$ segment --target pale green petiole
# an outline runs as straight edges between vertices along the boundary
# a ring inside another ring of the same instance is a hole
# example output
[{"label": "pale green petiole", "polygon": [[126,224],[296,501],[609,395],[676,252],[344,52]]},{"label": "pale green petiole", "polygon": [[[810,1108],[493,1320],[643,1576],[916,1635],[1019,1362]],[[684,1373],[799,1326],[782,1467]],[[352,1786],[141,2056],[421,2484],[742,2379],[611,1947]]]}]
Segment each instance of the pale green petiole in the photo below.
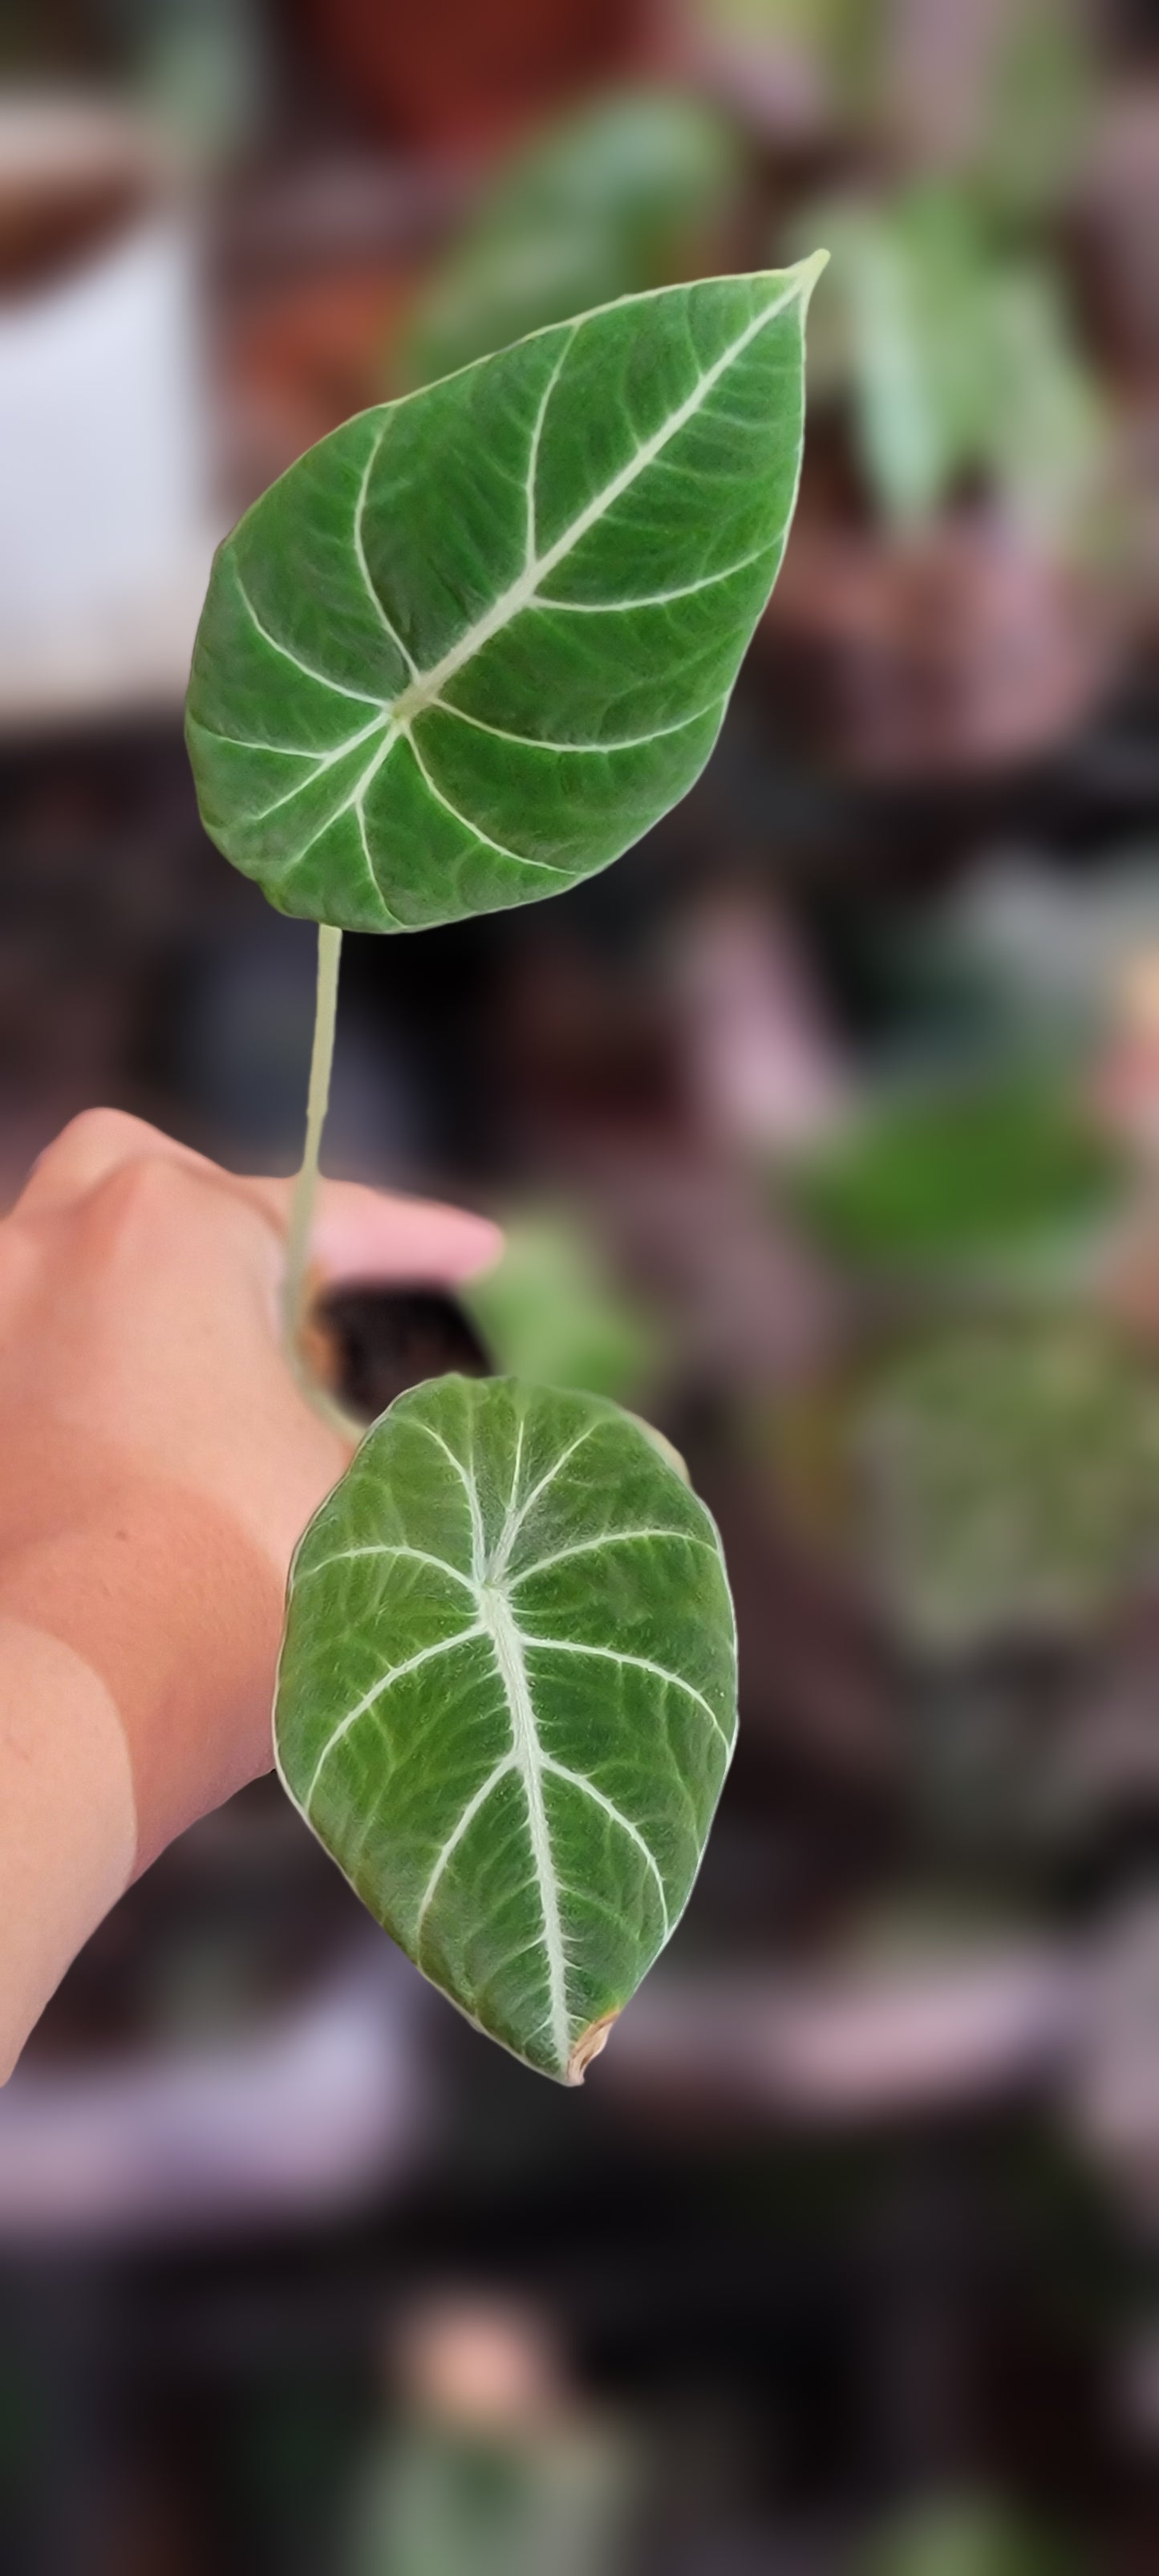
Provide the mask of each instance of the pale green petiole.
[{"label": "pale green petiole", "polygon": [[315,1018],[309,1080],[303,1159],[293,1193],[288,1230],[283,1296],[283,1322],[288,1353],[297,1374],[302,1375],[300,1340],[305,1314],[307,1266],[318,1180],[321,1141],[328,1106],[334,1046],[342,931],[322,923],[319,927]]}]

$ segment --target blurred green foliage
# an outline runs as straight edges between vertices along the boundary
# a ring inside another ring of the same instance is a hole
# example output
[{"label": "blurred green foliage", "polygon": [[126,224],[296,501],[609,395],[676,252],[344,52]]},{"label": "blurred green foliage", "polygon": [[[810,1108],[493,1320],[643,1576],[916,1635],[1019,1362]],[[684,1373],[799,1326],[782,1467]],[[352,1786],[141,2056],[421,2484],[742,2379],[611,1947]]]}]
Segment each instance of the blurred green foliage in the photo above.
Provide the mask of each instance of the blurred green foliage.
[{"label": "blurred green foliage", "polygon": [[588,2576],[596,2567],[610,2576],[623,2565],[622,2534],[633,2480],[619,2444],[581,2426],[530,2424],[525,2433],[488,2431],[407,2417],[369,2470],[355,2513],[348,2576],[549,2576]]},{"label": "blurred green foliage", "polygon": [[1000,1640],[1066,1640],[1087,1630],[1154,1572],[1159,1528],[1159,1380],[1149,1363],[1092,1317],[1021,1313],[947,1325],[871,1371],[851,1426],[867,1546],[895,1615],[915,1642],[937,1653],[964,1654]]},{"label": "blurred green foliage", "polygon": [[1078,2562],[1069,2547],[1064,2549],[1021,2514],[1000,2503],[969,2496],[941,2499],[907,2509],[879,2537],[862,2563],[862,2576],[1077,2576]]},{"label": "blurred green foliage", "polygon": [[[968,95],[955,95],[950,123],[956,133],[953,161],[974,201],[1019,220],[1054,209],[1064,198],[1079,162],[1097,80],[1083,0],[1001,0],[1000,7],[963,13],[974,21],[964,48],[950,42],[945,78],[966,71]],[[806,83],[823,117],[838,127],[895,141],[899,90],[906,95],[921,18],[887,0],[691,0],[696,16],[714,37],[806,67]],[[927,46],[927,79],[936,78],[937,55]]]},{"label": "blurred green foliage", "polygon": [[1043,252],[1007,240],[963,184],[923,179],[884,199],[850,196],[810,207],[801,235],[827,243],[833,257],[826,293],[819,299],[811,362],[814,391],[848,403],[855,447],[870,496],[882,517],[900,527],[926,522],[962,492],[980,486],[998,498],[1026,533],[1059,550],[1089,545],[1107,480],[1107,427],[1097,384],[1071,326],[1060,276]]},{"label": "blurred green foliage", "polygon": [[505,1253],[497,1268],[459,1292],[501,1371],[542,1384],[581,1389],[629,1404],[642,1391],[657,1361],[657,1328],[612,1284],[587,1232],[577,1218],[563,1211],[542,1210],[515,1217],[505,1228]]},{"label": "blurred green foliage", "polygon": [[733,197],[743,156],[734,129],[715,111],[675,92],[628,91],[573,111],[504,166],[430,284],[413,318],[400,355],[403,375],[410,385],[431,381],[530,332],[631,292],[654,288],[696,271],[701,245],[717,235]]},{"label": "blurred green foliage", "polygon": [[819,1245],[839,1262],[868,1272],[927,1272],[950,1265],[988,1263],[1065,1242],[1095,1224],[1115,1202],[1119,1166],[1111,1150],[1083,1126],[1056,1073],[1038,1069],[1002,1072],[902,1094],[793,1165],[787,1181],[791,1202]]},{"label": "blurred green foliage", "polygon": [[992,49],[969,168],[974,195],[1013,218],[1025,218],[1051,210],[1065,195],[1079,166],[1097,77],[1090,51],[1085,9],[1069,0],[1005,0],[994,16]]}]

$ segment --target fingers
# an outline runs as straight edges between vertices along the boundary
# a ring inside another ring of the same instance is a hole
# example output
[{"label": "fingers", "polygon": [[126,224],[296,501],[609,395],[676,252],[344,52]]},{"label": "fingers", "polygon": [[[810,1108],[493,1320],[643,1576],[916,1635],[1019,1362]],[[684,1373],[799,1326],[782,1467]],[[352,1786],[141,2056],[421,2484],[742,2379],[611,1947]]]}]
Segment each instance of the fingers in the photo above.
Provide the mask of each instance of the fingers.
[{"label": "fingers", "polygon": [[[359,1281],[427,1283],[452,1286],[495,1264],[502,1250],[502,1232],[491,1220],[436,1202],[384,1193],[356,1184],[336,1182],[322,1185],[311,1243],[311,1263],[328,1284]],[[252,1180],[241,1185],[284,1233],[293,1185],[290,1181]]]},{"label": "fingers", "polygon": [[[453,1285],[494,1264],[503,1248],[500,1230],[488,1219],[435,1202],[384,1193],[352,1183],[322,1184],[311,1245],[312,1265],[325,1281],[391,1281]],[[74,1118],[36,1162],[13,1213],[36,1216],[73,1207],[128,1165],[152,1160],[176,1164],[256,1208],[280,1238],[284,1237],[294,1183],[289,1180],[236,1178],[142,1120],[112,1109],[93,1109]]]},{"label": "fingers", "polygon": [[205,1174],[214,1170],[203,1158],[139,1118],[112,1109],[98,1108],[81,1112],[36,1159],[13,1213],[40,1215],[71,1206],[128,1163],[153,1158],[181,1162]]}]

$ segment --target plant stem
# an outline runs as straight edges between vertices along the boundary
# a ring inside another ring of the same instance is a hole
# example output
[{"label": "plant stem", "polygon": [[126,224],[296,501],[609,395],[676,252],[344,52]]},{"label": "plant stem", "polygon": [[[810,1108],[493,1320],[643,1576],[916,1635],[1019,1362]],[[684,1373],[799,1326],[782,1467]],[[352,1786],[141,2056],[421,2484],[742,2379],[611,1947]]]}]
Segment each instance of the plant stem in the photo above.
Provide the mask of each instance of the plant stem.
[{"label": "plant stem", "polygon": [[304,1319],[309,1245],[319,1171],[320,1144],[328,1106],[334,1046],[342,931],[321,923],[318,934],[316,1003],[303,1159],[293,1193],[288,1230],[283,1297],[284,1330],[289,1357],[296,1369],[300,1368],[299,1340]]}]

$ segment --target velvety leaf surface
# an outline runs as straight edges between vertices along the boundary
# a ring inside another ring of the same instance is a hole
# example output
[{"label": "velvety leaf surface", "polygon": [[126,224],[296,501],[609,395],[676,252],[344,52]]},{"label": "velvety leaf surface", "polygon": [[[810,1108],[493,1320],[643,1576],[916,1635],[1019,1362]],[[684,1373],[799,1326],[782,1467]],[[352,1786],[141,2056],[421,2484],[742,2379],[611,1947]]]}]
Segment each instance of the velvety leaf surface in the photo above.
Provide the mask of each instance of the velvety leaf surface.
[{"label": "velvety leaf surface", "polygon": [[294,1559],[275,1717],[278,1767],[288,1792],[376,1918],[470,2018],[535,2069],[574,2083],[680,1917],[698,1868],[735,1739],[735,1646],[731,1602],[713,1521],[639,1424],[596,1396],[451,1376],[406,1393],[371,1430],[343,1479],[312,1520]]},{"label": "velvety leaf surface", "polygon": [[217,553],[195,649],[186,728],[203,821],[218,846],[284,910],[354,930],[414,929],[556,893],[616,857],[688,789],[710,753],[736,673],[779,566],[796,491],[801,448],[804,315],[818,261],[791,270],[703,281],[624,300],[538,334],[400,401],[358,415],[311,450],[252,507]]}]

